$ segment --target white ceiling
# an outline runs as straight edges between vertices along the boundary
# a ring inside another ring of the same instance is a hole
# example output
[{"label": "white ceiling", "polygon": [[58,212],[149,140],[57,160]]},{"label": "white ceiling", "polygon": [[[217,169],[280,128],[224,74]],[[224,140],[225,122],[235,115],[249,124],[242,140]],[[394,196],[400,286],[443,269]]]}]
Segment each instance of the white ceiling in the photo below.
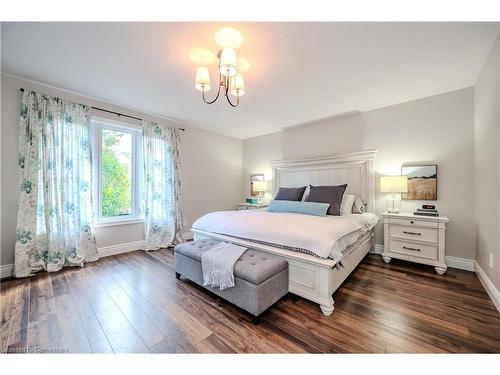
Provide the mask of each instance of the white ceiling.
[{"label": "white ceiling", "polygon": [[[364,111],[471,86],[475,81],[499,30],[499,23],[217,23],[2,23],[2,70],[123,105],[181,120],[196,126],[240,138],[252,137],[302,123],[355,111]],[[244,33],[246,42],[237,52],[250,61],[251,67],[245,76],[247,90],[240,107],[234,109],[222,100],[210,106],[204,104],[194,86],[195,67],[188,57],[188,51],[194,47],[206,47],[216,52],[214,34],[221,26],[234,26]]]}]

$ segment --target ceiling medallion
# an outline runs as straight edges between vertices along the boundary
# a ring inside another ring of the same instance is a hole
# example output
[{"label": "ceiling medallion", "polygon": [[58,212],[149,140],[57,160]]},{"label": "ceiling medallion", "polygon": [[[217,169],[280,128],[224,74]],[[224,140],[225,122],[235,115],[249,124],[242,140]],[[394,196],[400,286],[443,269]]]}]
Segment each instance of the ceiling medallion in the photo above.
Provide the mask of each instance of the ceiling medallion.
[{"label": "ceiling medallion", "polygon": [[[208,104],[213,104],[220,98],[221,90],[228,103],[233,107],[237,107],[240,101],[240,97],[245,94],[245,85],[242,73],[248,70],[250,65],[246,59],[237,56],[235,49],[239,48],[244,43],[244,38],[241,32],[232,28],[221,28],[215,35],[215,39],[217,43],[221,48],[217,54],[218,68],[218,84],[217,93],[213,100],[208,100],[204,94],[211,89],[209,69],[208,66],[217,60],[210,50],[203,48],[194,48],[189,53],[190,59],[198,65],[196,72],[195,84],[195,88],[201,92],[203,101]],[[232,102],[229,93],[236,98],[236,103]]]}]

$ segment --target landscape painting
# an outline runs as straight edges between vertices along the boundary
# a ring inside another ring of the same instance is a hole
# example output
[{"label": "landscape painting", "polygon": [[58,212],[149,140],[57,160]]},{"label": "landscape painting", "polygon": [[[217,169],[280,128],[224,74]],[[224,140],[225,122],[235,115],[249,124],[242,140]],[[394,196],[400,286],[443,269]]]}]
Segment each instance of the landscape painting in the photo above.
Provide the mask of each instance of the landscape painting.
[{"label": "landscape painting", "polygon": [[402,199],[409,200],[437,200],[437,165],[406,165],[402,167],[402,175],[408,176],[408,193],[402,193]]}]

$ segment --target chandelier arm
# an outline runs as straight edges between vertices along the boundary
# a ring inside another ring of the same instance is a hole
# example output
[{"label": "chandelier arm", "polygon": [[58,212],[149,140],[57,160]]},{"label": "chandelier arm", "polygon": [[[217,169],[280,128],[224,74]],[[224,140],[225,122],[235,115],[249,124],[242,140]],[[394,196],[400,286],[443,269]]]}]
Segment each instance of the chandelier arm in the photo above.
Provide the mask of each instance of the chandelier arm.
[{"label": "chandelier arm", "polygon": [[237,107],[239,104],[239,95],[237,96],[237,100],[236,104],[233,104],[230,99],[228,94],[227,96],[226,94],[226,98],[229,104],[233,107]]},{"label": "chandelier arm", "polygon": [[221,78],[221,74],[219,72],[219,82],[217,95],[215,97],[212,101],[207,101],[205,97],[205,93],[206,92],[202,91],[202,98],[204,102],[208,104],[212,104],[216,102],[220,95],[220,91],[222,84]]},{"label": "chandelier arm", "polygon": [[230,84],[230,80],[229,76],[226,76],[224,82],[225,80],[225,90],[224,94],[229,104],[233,107],[237,107],[239,103],[239,95],[237,98],[237,103],[235,104],[232,103],[230,99],[229,92]]},{"label": "chandelier arm", "polygon": [[229,88],[230,84],[230,80],[229,76],[226,76],[225,79],[226,84],[225,85],[225,96],[228,97]]}]

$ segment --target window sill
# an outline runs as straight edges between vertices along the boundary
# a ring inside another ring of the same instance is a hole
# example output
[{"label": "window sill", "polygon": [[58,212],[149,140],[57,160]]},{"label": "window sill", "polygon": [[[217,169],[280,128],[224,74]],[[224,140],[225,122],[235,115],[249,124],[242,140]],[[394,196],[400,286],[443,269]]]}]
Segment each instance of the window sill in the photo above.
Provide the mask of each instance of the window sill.
[{"label": "window sill", "polygon": [[140,224],[144,223],[144,219],[140,218],[135,218],[131,219],[116,220],[110,221],[105,221],[94,223],[94,227],[97,228],[103,228],[117,226],[125,225]]}]

